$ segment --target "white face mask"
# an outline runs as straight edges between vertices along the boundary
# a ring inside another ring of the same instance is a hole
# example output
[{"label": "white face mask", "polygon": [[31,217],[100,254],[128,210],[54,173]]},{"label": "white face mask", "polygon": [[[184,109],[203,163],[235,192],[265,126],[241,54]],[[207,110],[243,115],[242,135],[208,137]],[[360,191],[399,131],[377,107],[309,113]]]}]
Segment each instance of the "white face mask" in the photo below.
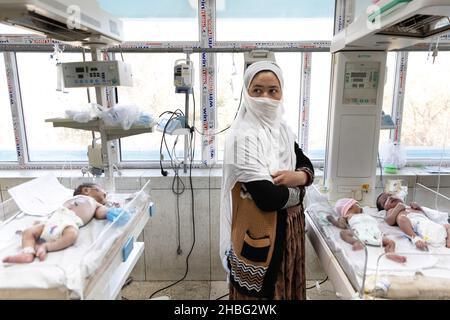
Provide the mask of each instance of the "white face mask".
[{"label": "white face mask", "polygon": [[273,108],[279,108],[281,104],[281,100],[277,100],[269,98],[254,97],[248,96],[249,102],[251,102],[255,107],[268,108],[266,107]]},{"label": "white face mask", "polygon": [[283,107],[282,100],[276,100],[268,98],[251,97],[245,90],[244,95],[244,102],[246,105],[246,110],[256,118],[259,122],[265,126],[270,128],[275,129],[279,126],[283,112]]}]

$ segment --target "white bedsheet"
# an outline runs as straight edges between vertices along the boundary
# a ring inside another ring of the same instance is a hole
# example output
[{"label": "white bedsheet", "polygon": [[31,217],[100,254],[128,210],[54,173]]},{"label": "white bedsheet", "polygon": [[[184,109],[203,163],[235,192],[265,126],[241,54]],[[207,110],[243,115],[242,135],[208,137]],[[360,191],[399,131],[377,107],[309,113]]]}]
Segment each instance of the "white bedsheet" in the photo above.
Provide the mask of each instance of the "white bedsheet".
[{"label": "white bedsheet", "polygon": [[73,195],[73,190],[67,188],[60,184],[54,175],[49,174],[32,180],[12,188],[8,190],[8,191],[21,211],[29,215],[46,216],[56,210],[62,203]]},{"label": "white bedsheet", "polygon": [[66,288],[73,291],[76,297],[83,298],[84,279],[95,271],[101,262],[102,258],[115,240],[121,233],[119,229],[113,227],[108,232],[108,236],[93,248],[91,246],[101,233],[105,230],[105,226],[109,223],[105,220],[98,220],[94,219],[85,226],[80,229],[79,237],[74,245],[59,252],[52,252],[48,254],[46,259],[42,262],[37,259],[31,264],[22,264],[6,265],[1,262],[5,256],[18,253],[21,249],[21,237],[17,232],[33,225],[35,221],[43,220],[43,217],[35,217],[21,214],[15,219],[0,228],[0,289],[6,289],[37,288],[41,289],[58,288]]},{"label": "white bedsheet", "polygon": [[[368,246],[367,275],[372,275],[376,273],[378,268],[378,274],[402,275],[414,275],[418,271],[427,276],[450,278],[450,249],[443,247],[437,248],[429,247],[429,252],[424,252],[416,248],[398,227],[393,227],[386,224],[375,208],[370,208],[367,212],[376,218],[379,222],[379,227],[384,234],[396,242],[396,252],[407,256],[407,262],[403,264],[397,263],[383,257],[378,264],[378,259],[384,252],[384,248]],[[343,268],[350,277],[355,276],[360,286],[364,272],[365,255],[364,250],[354,251],[351,245],[342,240],[340,236],[340,229],[330,224],[325,218],[329,213],[334,213],[331,208],[321,204],[312,204],[307,210],[310,215],[315,216],[314,221],[319,223],[322,233],[325,237],[330,248],[334,253]]]}]

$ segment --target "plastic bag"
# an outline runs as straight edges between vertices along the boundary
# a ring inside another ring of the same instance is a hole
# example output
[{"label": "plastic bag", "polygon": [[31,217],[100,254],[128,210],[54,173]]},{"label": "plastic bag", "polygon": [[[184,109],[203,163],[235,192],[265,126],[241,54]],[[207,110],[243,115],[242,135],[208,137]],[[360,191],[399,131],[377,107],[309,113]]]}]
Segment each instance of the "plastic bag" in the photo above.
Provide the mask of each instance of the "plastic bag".
[{"label": "plastic bag", "polygon": [[406,186],[402,186],[402,180],[398,179],[394,180],[392,179],[388,179],[386,184],[385,187],[384,191],[392,194],[398,197],[404,201],[405,203],[408,193],[408,187]]},{"label": "plastic bag", "polygon": [[406,151],[404,147],[397,143],[391,142],[393,141],[389,141],[382,145],[380,152],[380,156],[383,167],[393,166],[399,169],[403,168],[406,164]]},{"label": "plastic bag", "polygon": [[104,109],[102,106],[95,103],[91,103],[81,109],[83,110],[66,110],[65,113],[66,117],[80,123],[86,123],[91,120],[97,117],[100,117]]},{"label": "plastic bag", "polygon": [[129,130],[133,124],[139,117],[139,112],[137,106],[133,105],[117,105],[108,109],[102,113],[101,117],[104,121],[106,125],[114,126],[115,125],[120,125],[125,130]]}]

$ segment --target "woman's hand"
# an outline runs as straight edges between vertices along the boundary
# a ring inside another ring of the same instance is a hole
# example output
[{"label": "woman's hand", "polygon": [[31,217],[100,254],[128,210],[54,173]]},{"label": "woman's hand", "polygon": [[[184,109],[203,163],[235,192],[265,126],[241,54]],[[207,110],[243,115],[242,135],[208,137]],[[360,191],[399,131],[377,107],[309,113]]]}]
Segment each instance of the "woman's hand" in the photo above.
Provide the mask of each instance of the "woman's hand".
[{"label": "woman's hand", "polygon": [[275,185],[283,185],[287,187],[296,187],[305,185],[307,182],[308,178],[307,174],[303,171],[294,171],[282,170],[284,171],[279,171],[275,173],[272,175],[273,181]]}]

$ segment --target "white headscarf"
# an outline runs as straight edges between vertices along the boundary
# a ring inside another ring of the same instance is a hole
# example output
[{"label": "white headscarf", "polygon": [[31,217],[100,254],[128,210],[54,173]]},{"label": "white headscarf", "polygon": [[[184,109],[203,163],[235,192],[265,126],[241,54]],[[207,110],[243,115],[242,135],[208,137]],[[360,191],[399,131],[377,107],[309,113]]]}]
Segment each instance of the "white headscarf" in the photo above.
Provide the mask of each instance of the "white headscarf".
[{"label": "white headscarf", "polygon": [[282,118],[284,111],[283,102],[271,99],[249,97],[248,89],[253,78],[261,71],[271,71],[276,75],[283,89],[283,84],[282,70],[274,63],[267,61],[260,61],[250,65],[245,72],[244,77],[243,103],[236,118],[231,127],[226,139],[221,192],[220,219],[220,254],[224,267],[228,272],[226,255],[231,245],[231,223],[232,217],[231,190],[238,181],[243,183],[262,180],[274,181],[270,175],[280,170],[295,170],[296,157],[294,149],[295,135]]}]

